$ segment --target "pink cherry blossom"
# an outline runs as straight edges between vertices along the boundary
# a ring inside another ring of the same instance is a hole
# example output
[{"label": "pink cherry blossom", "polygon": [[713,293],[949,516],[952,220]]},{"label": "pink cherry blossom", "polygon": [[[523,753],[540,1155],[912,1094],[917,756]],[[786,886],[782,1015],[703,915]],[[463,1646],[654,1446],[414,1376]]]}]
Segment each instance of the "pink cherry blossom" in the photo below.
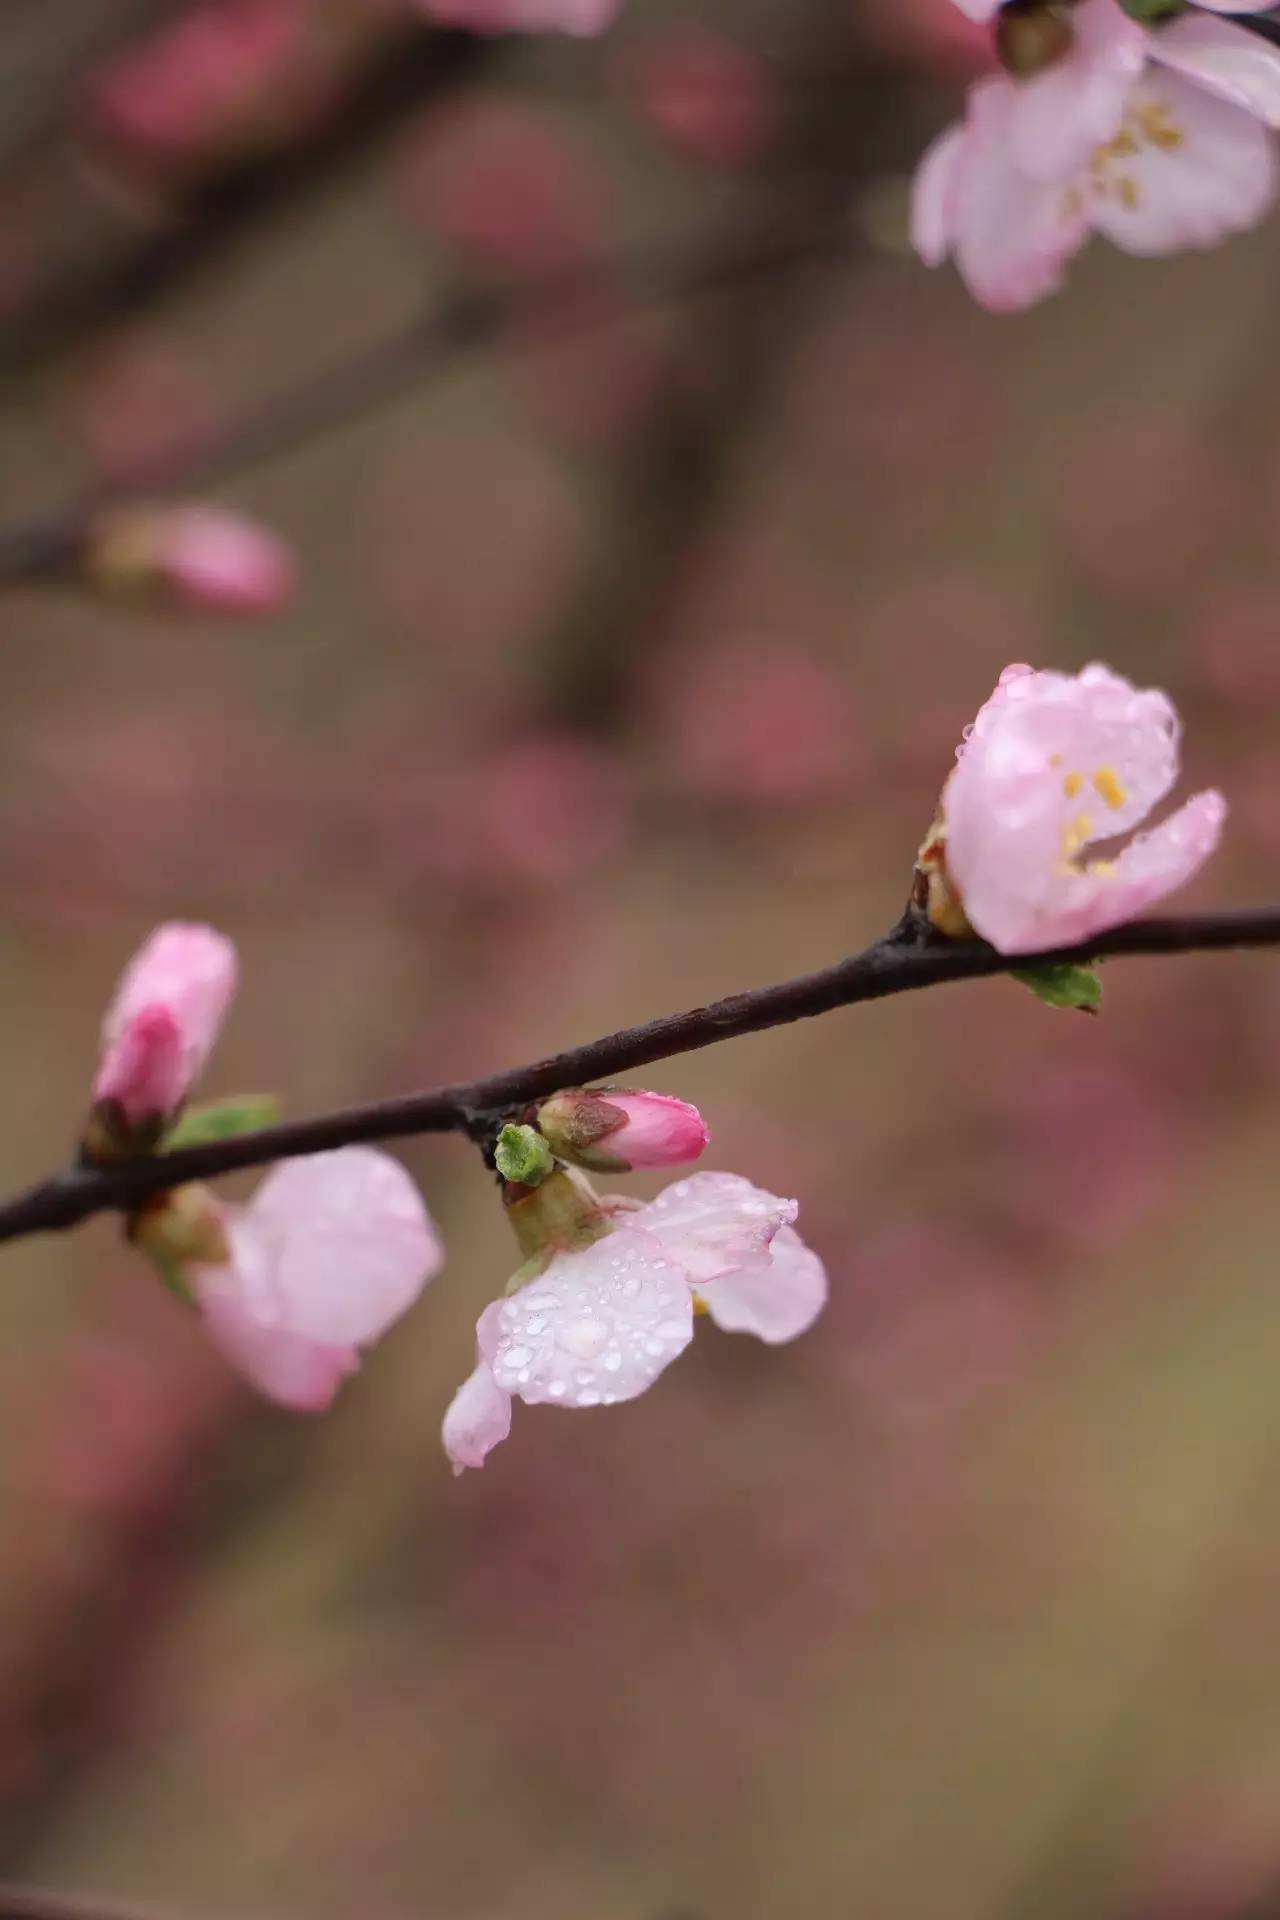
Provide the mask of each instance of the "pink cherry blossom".
[{"label": "pink cherry blossom", "polygon": [[235,990],[238,964],[232,943],[207,926],[171,922],[157,929],[133,958],[121,978],[103,1022],[101,1059],[93,1087],[94,1102],[115,1101],[131,1125],[176,1113],[206,1063]]},{"label": "pink cherry blossom", "polygon": [[227,1264],[200,1264],[191,1272],[193,1286],[208,1332],[229,1362],[270,1399],[298,1411],[321,1411],[329,1406],[343,1380],[358,1367],[360,1350],[376,1341],[409,1307],[443,1263],[443,1247],[415,1184],[397,1160],[358,1145],[287,1163],[268,1175],[247,1207],[223,1209],[221,1218],[231,1257]]},{"label": "pink cherry blossom", "polygon": [[616,16],[619,0],[422,0],[424,12],[440,23],[486,34],[555,31],[583,37],[596,35],[608,27]]},{"label": "pink cherry blossom", "polygon": [[1150,256],[1210,244],[1260,221],[1277,196],[1276,152],[1265,128],[1280,125],[1280,50],[1231,21],[1186,15],[1155,29],[1142,28],[1113,0],[1083,0],[1071,13],[1074,43],[1070,54],[1029,78],[987,77],[971,88],[965,119],[934,142],[917,169],[912,212],[912,243],[927,265],[952,257],[975,298],[996,312],[1022,309],[1057,289],[1067,262],[1096,230],[1130,253]]},{"label": "pink cherry blossom", "polygon": [[676,1183],[646,1206],[617,1214],[617,1228],[586,1247],[556,1253],[538,1277],[486,1308],[477,1325],[477,1364],[446,1413],[442,1440],[456,1471],[481,1466],[488,1452],[509,1433],[512,1399],[582,1408],[620,1403],[645,1391],[692,1340],[695,1302],[727,1330],[749,1332],[770,1343],[794,1339],[811,1325],[827,1299],[826,1269],[792,1229],[797,1203],[777,1198],[733,1174],[702,1173]]},{"label": "pink cherry blossom", "polygon": [[1076,943],[1139,914],[1189,879],[1217,845],[1227,806],[1217,791],[1202,792],[1152,830],[1133,839],[1113,859],[1085,859],[1092,846],[1133,832],[1168,793],[1177,778],[1180,722],[1166,694],[1138,689],[1103,666],[1093,664],[1076,675],[1009,667],[970,731],[942,797],[947,875],[973,928],[1004,953],[1023,953]]}]

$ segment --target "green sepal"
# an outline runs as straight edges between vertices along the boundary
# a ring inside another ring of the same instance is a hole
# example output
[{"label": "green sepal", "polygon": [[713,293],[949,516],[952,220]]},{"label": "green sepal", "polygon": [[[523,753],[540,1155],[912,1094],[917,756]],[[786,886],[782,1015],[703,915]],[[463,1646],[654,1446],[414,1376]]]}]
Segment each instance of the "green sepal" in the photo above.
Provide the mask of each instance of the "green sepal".
[{"label": "green sepal", "polygon": [[153,1250],[148,1248],[147,1255],[164,1287],[182,1303],[193,1308],[197,1305],[196,1297],[179,1263]]},{"label": "green sepal", "polygon": [[548,1143],[533,1126],[508,1124],[502,1128],[495,1145],[494,1164],[503,1179],[513,1184],[529,1187],[537,1187],[555,1168],[555,1157]]},{"label": "green sepal", "polygon": [[1013,976],[1032,991],[1045,1004],[1058,1009],[1076,1010],[1096,1015],[1099,1011],[1102,997],[1102,985],[1094,964],[1056,963],[1041,963],[1013,969]]},{"label": "green sepal", "polygon": [[268,1094],[230,1096],[218,1101],[197,1104],[186,1109],[163,1143],[163,1152],[209,1144],[255,1132],[276,1123],[280,1116],[280,1104],[276,1096]]}]

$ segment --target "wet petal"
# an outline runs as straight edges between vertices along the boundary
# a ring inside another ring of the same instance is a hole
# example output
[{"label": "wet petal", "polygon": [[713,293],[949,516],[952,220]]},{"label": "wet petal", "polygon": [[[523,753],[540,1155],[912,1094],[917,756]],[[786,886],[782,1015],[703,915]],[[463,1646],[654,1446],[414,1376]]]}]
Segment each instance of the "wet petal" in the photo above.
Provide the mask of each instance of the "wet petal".
[{"label": "wet petal", "polygon": [[827,1275],[823,1263],[789,1224],[780,1227],[772,1242],[768,1266],[763,1269],[753,1267],[728,1273],[698,1290],[713,1321],[725,1331],[750,1333],[771,1344],[790,1341],[806,1331],[815,1321],[826,1302],[828,1290]]},{"label": "wet petal", "polygon": [[692,1339],[692,1301],[686,1277],[654,1235],[627,1225],[586,1248],[556,1255],[542,1276],[499,1303],[485,1345],[494,1380],[501,1389],[528,1402],[584,1408],[630,1399],[646,1390]]}]

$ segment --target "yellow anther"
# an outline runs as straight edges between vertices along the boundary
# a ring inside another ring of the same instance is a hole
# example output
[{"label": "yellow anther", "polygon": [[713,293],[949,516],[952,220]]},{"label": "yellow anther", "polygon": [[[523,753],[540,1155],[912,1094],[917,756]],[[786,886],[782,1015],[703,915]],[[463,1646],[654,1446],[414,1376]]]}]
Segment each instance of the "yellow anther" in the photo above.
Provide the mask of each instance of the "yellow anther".
[{"label": "yellow anther", "polygon": [[1106,805],[1113,810],[1118,810],[1126,804],[1128,797],[1127,792],[1119,780],[1113,768],[1105,766],[1096,771],[1093,776],[1093,786]]},{"label": "yellow anther", "polygon": [[1076,798],[1083,788],[1084,782],[1083,775],[1078,771],[1072,771],[1065,776],[1063,783],[1063,790],[1065,797],[1069,800]]},{"label": "yellow anther", "polygon": [[694,1293],[692,1304],[693,1313],[696,1317],[709,1316],[710,1309],[705,1300],[701,1295]]},{"label": "yellow anther", "polygon": [[1081,813],[1063,829],[1062,842],[1063,859],[1070,862],[1089,841],[1092,835],[1093,822],[1091,816],[1085,813]]}]

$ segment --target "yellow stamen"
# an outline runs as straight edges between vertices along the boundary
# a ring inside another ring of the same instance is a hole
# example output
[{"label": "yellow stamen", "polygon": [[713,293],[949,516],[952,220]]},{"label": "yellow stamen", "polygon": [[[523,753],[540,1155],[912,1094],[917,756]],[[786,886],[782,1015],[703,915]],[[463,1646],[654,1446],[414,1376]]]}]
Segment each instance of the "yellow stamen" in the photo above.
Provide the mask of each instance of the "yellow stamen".
[{"label": "yellow stamen", "polygon": [[693,1312],[696,1317],[709,1316],[710,1309],[701,1294],[693,1293]]},{"label": "yellow stamen", "polygon": [[1065,797],[1069,800],[1075,799],[1082,789],[1084,784],[1083,775],[1077,771],[1072,771],[1065,776],[1063,783],[1063,790]]},{"label": "yellow stamen", "polygon": [[1127,792],[1119,780],[1113,768],[1106,766],[1097,770],[1093,776],[1093,786],[1106,805],[1113,810],[1118,810],[1124,806],[1128,798]]}]

